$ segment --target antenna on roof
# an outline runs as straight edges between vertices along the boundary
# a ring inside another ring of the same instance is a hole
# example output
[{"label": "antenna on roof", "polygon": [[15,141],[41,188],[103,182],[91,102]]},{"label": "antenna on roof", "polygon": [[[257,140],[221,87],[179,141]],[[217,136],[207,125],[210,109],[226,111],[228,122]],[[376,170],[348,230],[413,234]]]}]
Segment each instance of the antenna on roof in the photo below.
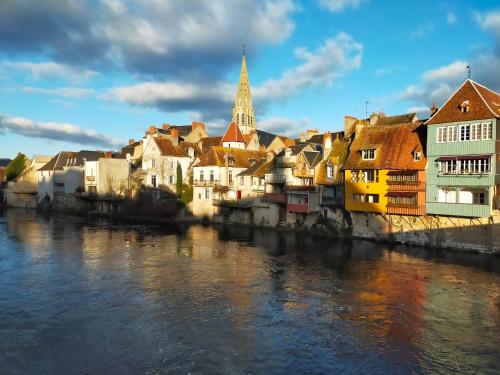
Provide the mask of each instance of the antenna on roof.
[{"label": "antenna on roof", "polygon": [[368,104],[371,104],[371,102],[367,100],[366,102],[365,100],[365,119],[369,118],[368,117]]},{"label": "antenna on roof", "polygon": [[468,66],[467,64],[466,70],[467,68],[468,78],[469,80],[471,77],[471,68],[470,63]]}]

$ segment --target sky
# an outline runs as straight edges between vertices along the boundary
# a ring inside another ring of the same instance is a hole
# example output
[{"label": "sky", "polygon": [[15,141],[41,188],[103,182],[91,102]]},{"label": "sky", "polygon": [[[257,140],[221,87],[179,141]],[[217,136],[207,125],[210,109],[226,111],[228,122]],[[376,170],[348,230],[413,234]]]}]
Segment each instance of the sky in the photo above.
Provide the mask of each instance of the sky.
[{"label": "sky", "polygon": [[425,119],[434,101],[439,107],[466,78],[469,64],[472,79],[500,92],[500,3],[496,0],[401,1],[383,0],[182,0],[2,0],[0,6],[0,157],[14,157],[19,151],[30,157],[37,154],[53,155],[58,152],[84,149],[117,150],[131,139],[140,139],[149,125],[190,124],[193,120],[205,122],[210,135],[220,135],[230,123],[244,44],[258,129],[295,137],[306,129],[342,131],[344,115],[364,116],[366,112],[382,111],[388,115],[416,111]]}]

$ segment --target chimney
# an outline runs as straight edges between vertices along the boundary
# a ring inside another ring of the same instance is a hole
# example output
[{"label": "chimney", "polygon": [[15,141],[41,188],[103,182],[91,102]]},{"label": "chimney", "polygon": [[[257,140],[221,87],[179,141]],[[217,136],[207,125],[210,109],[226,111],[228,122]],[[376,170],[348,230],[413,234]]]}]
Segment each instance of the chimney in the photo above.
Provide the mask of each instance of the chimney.
[{"label": "chimney", "polygon": [[193,131],[198,128],[203,129],[201,130],[205,130],[205,123],[201,122],[199,122],[193,121],[192,124],[192,131]]},{"label": "chimney", "polygon": [[106,159],[112,158],[113,154],[112,151],[106,151],[105,154],[105,158],[108,158]]},{"label": "chimney", "polygon": [[327,152],[331,150],[332,146],[332,136],[330,132],[328,131],[323,134],[323,143],[322,141],[324,156],[326,157]]},{"label": "chimney", "polygon": [[170,125],[166,123],[162,124],[162,129],[164,130],[168,130],[170,127]]},{"label": "chimney", "polygon": [[438,110],[438,108],[435,102],[434,102],[430,110],[430,117],[432,117]]},{"label": "chimney", "polygon": [[128,144],[131,145],[135,143],[135,140],[133,139],[129,139]]},{"label": "chimney", "polygon": [[355,130],[355,124],[357,120],[357,118],[352,116],[347,115],[345,116],[344,117],[344,133],[346,138],[349,138],[351,135]]},{"label": "chimney", "polygon": [[148,133],[152,135],[153,134],[155,134],[157,130],[156,128],[157,127],[153,125],[149,127],[148,132]]},{"label": "chimney", "polygon": [[369,120],[369,125],[375,125],[377,122],[379,118],[380,117],[384,117],[379,114],[374,112],[370,115]]},{"label": "chimney", "polygon": [[173,145],[177,146],[179,143],[179,130],[176,128],[172,128],[170,132],[170,134],[171,140]]},{"label": "chimney", "polygon": [[307,140],[309,140],[313,135],[318,134],[318,130],[312,129],[308,129],[307,132]]}]

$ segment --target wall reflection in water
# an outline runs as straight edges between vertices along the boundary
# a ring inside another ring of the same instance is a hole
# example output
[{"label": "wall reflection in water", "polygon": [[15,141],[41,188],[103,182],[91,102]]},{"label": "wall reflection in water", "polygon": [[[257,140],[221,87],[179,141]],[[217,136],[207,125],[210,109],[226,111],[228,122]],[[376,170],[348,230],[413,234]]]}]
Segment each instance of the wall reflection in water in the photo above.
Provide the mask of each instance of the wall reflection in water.
[{"label": "wall reflection in water", "polygon": [[136,226],[121,227],[64,216],[45,217],[21,210],[9,210],[0,219],[0,282],[4,287],[0,297],[0,354],[7,372],[20,371],[24,373],[110,371],[127,373],[163,371],[172,372],[402,372],[499,372],[498,349],[500,342],[500,260],[496,257],[397,247],[361,241],[342,241],[247,228],[194,226],[171,228]]}]

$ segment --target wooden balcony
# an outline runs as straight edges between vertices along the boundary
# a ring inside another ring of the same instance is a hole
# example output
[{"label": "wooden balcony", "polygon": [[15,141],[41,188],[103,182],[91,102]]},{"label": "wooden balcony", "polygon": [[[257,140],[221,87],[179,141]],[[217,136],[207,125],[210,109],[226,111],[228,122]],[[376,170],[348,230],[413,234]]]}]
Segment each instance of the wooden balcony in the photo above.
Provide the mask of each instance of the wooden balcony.
[{"label": "wooden balcony", "polygon": [[287,207],[287,211],[291,213],[303,213],[308,214],[309,212],[309,207],[308,203],[302,204],[294,204],[288,203]]},{"label": "wooden balcony", "polygon": [[343,207],[344,205],[344,199],[343,197],[339,197],[323,196],[322,198],[321,205],[335,207]]},{"label": "wooden balcony", "polygon": [[389,192],[410,192],[425,191],[426,186],[425,182],[419,181],[389,181],[388,179],[387,183]]},{"label": "wooden balcony", "polygon": [[387,206],[387,213],[389,214],[404,215],[417,216],[421,216],[425,215],[425,206],[421,205],[409,205],[389,203]]},{"label": "wooden balcony", "polygon": [[265,193],[264,196],[264,201],[271,203],[285,204],[287,203],[287,199],[286,194],[282,193]]},{"label": "wooden balcony", "polygon": [[286,177],[285,175],[269,174],[265,174],[265,182],[271,184],[282,184],[286,182]]},{"label": "wooden balcony", "polygon": [[292,192],[297,191],[315,191],[316,187],[317,186],[311,185],[287,185],[286,188],[286,190]]}]

